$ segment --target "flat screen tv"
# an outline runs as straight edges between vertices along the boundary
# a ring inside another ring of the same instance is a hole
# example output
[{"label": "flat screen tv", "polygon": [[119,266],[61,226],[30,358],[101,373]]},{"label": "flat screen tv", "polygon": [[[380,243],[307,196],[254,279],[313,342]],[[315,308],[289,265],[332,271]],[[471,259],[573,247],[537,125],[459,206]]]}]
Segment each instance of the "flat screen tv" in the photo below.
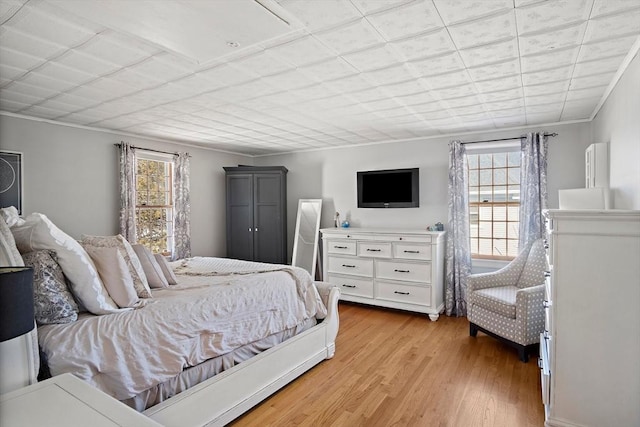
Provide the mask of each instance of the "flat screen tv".
[{"label": "flat screen tv", "polygon": [[361,171],[357,172],[357,182],[358,208],[400,208],[419,207],[419,168],[411,168],[409,169],[379,170],[373,171]]}]

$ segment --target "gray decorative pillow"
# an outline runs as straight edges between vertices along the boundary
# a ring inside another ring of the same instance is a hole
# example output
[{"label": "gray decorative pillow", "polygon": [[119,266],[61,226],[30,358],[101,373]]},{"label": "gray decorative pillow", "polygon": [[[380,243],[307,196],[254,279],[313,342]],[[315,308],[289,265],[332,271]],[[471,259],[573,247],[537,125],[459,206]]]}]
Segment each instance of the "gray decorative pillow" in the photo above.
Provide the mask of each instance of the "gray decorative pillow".
[{"label": "gray decorative pillow", "polygon": [[50,250],[37,250],[22,255],[26,266],[33,267],[34,273],[34,301],[35,317],[38,324],[71,323],[77,320],[78,314],[78,307],[72,295],[67,286],[65,277],[61,268],[57,262],[55,252]]}]

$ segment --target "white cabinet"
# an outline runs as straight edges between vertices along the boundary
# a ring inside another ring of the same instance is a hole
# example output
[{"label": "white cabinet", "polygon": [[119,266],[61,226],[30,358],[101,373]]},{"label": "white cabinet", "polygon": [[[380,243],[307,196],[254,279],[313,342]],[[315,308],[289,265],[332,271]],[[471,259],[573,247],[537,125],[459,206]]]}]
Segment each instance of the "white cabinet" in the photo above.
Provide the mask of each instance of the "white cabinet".
[{"label": "white cabinet", "polygon": [[444,307],[444,240],[445,232],[435,232],[415,230],[374,229],[356,228],[350,229],[328,228],[322,229],[323,251],[325,260],[323,268],[323,280],[340,287],[342,300],[419,312],[428,314],[431,320],[437,320]]},{"label": "white cabinet", "polygon": [[640,309],[640,211],[602,210],[550,210],[546,211],[549,272],[547,279],[545,300],[546,318],[545,330],[541,337],[540,356],[542,399],[545,406],[546,426],[640,426]]},{"label": "white cabinet", "polygon": [[83,427],[87,426],[96,427],[161,427],[161,425],[69,373],[66,373],[0,396],[0,425],[5,427],[42,426]]}]

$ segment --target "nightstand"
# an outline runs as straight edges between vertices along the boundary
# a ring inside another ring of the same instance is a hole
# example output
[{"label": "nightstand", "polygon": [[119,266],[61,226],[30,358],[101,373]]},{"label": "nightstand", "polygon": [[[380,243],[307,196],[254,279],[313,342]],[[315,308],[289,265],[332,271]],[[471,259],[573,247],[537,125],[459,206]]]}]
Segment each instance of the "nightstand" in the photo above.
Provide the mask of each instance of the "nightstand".
[{"label": "nightstand", "polygon": [[0,425],[4,427],[13,427],[46,426],[53,427],[60,426],[71,427],[75,426],[108,427],[119,426],[142,427],[160,427],[161,425],[115,399],[79,379],[71,374],[63,374],[12,392],[0,395]]}]

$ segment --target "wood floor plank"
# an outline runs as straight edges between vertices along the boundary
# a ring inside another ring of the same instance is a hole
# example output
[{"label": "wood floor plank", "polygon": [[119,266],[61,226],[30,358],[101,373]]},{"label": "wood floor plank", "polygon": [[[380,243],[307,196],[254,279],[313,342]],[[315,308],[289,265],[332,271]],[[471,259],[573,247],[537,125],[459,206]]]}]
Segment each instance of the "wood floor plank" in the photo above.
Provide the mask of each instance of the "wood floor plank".
[{"label": "wood floor plank", "polygon": [[474,338],[469,336],[467,319],[442,316],[437,322],[431,322],[425,315],[340,302],[340,329],[336,344],[336,354],[333,359],[324,361],[230,425],[237,427],[270,426],[350,426],[443,426],[540,427],[545,421],[540,395],[540,379],[535,356],[526,364],[519,361],[516,351],[492,338],[480,333]]}]

